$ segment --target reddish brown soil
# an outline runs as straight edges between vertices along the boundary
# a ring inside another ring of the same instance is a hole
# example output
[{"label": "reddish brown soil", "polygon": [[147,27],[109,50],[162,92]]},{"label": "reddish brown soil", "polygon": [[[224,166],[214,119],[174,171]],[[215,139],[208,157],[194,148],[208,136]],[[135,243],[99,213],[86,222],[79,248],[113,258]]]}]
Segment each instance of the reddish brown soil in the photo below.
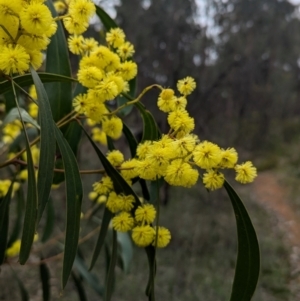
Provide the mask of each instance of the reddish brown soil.
[{"label": "reddish brown soil", "polygon": [[261,172],[258,177],[254,183],[254,189],[257,196],[257,200],[264,206],[269,210],[274,212],[280,222],[284,223],[288,234],[289,232],[290,234],[288,238],[292,246],[296,246],[300,248],[300,220],[295,211],[292,207],[289,201],[289,193],[283,184],[281,184],[278,178],[274,173],[270,172]]}]

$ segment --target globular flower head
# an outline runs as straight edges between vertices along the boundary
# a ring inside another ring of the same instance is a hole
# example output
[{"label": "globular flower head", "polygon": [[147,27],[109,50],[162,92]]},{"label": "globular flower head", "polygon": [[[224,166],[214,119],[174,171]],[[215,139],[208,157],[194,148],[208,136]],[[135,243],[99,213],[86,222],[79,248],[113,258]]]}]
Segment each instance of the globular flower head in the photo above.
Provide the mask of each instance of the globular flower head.
[{"label": "globular flower head", "polygon": [[135,52],[134,47],[130,42],[126,42],[122,44],[117,48],[117,53],[123,61],[124,60],[125,60],[132,57],[134,53]]},{"label": "globular flower head", "polygon": [[257,175],[257,171],[255,167],[253,166],[252,162],[248,161],[244,163],[239,165],[237,165],[235,166],[236,174],[236,178],[235,176],[236,181],[237,181],[243,184],[250,183],[255,179]]},{"label": "globular flower head", "polygon": [[70,35],[68,39],[68,45],[69,49],[73,54],[77,54],[78,55],[83,53],[84,51],[84,44],[83,46],[84,39],[82,35]]},{"label": "globular flower head", "polygon": [[74,34],[79,35],[86,31],[88,27],[88,22],[81,22],[73,17],[69,16],[70,17],[65,17],[63,20],[64,25],[66,29],[70,34]]},{"label": "globular flower head", "polygon": [[14,73],[23,74],[29,69],[30,57],[28,53],[26,52],[25,48],[17,44],[18,45],[12,46],[13,45],[4,46],[0,46],[0,70],[2,70],[5,74],[9,75]]},{"label": "globular flower head", "polygon": [[124,44],[125,39],[125,35],[122,29],[118,28],[112,28],[106,35],[106,39],[107,43],[115,48],[119,47],[123,44]]},{"label": "globular flower head", "polygon": [[[88,103],[85,114],[91,119],[97,122],[102,122],[104,114],[107,114],[108,112],[107,108],[106,107],[103,103],[92,102],[88,101]],[[107,135],[107,133],[103,128],[103,130]]]},{"label": "globular flower head", "polygon": [[121,210],[124,211],[129,212],[134,206],[135,199],[133,195],[129,195],[119,194],[118,196],[121,202]]},{"label": "globular flower head", "polygon": [[108,47],[101,45],[100,45],[93,50],[90,55],[91,59],[93,59],[95,64],[98,68],[103,69],[107,68],[107,66],[110,66],[110,70],[111,69],[119,67],[120,61],[120,59],[117,54],[113,53]]},{"label": "globular flower head", "polygon": [[123,123],[121,119],[115,116],[114,116],[110,118],[103,118],[102,123],[102,128],[108,137],[109,136],[114,139],[118,139],[122,135]]},{"label": "globular flower head", "polygon": [[7,45],[14,42],[13,41],[13,40],[17,35],[19,27],[19,20],[15,15],[5,14],[6,9],[1,6],[0,4],[0,24],[5,26],[6,32],[1,26],[0,29],[0,44]]},{"label": "globular flower head", "polygon": [[124,159],[124,155],[118,150],[113,150],[108,153],[106,157],[107,157],[108,161],[114,166],[119,166],[123,163]]},{"label": "globular flower head", "polygon": [[203,181],[204,185],[207,189],[212,190],[212,191],[220,188],[223,186],[225,179],[223,174],[217,171],[213,170],[208,170],[203,176]]},{"label": "globular flower head", "polygon": [[13,257],[18,255],[20,251],[21,245],[21,240],[19,239],[15,241],[14,242],[7,250],[6,248],[6,256],[9,257]]},{"label": "globular flower head", "polygon": [[143,204],[142,206],[138,206],[138,207],[135,211],[135,220],[143,224],[149,224],[153,222],[156,216],[156,211],[153,205],[151,204]]},{"label": "globular flower head", "polygon": [[156,227],[154,227],[155,234],[156,232],[157,234],[157,238],[155,237],[153,241],[152,245],[157,247],[158,248],[162,248],[166,247],[169,243],[171,239],[171,234],[169,230],[167,228],[163,227],[158,227],[158,231]]},{"label": "globular flower head", "polygon": [[94,14],[96,10],[95,6],[93,2],[89,0],[75,0],[77,1],[72,1],[69,6],[69,10],[68,12],[72,17],[80,22],[88,22],[90,17]]},{"label": "globular flower head", "polygon": [[98,68],[94,66],[90,66],[85,68],[79,69],[78,74],[78,81],[84,86],[89,88],[93,88],[97,85],[99,84],[103,77],[103,75],[102,71]]},{"label": "globular flower head", "polygon": [[134,159],[132,159],[130,160],[124,161],[121,165],[121,175],[126,179],[132,179],[138,176],[138,172],[136,169],[136,168],[138,164],[138,160]]},{"label": "globular flower head", "polygon": [[174,110],[175,109],[175,105],[176,97],[174,94],[174,90],[170,89],[163,89],[159,96],[157,104],[159,109],[164,112],[170,112]]},{"label": "globular flower head", "polygon": [[38,35],[42,35],[50,27],[53,20],[51,13],[47,6],[41,3],[34,1],[25,6],[23,10],[20,13],[20,18],[22,27],[29,33]]},{"label": "globular flower head", "polygon": [[11,184],[11,181],[7,179],[5,180],[0,180],[0,198],[4,197],[7,193]]},{"label": "globular flower head", "polygon": [[113,228],[117,231],[122,232],[126,232],[132,229],[134,225],[134,220],[132,216],[127,212],[121,212],[113,218],[112,221]]},{"label": "globular flower head", "polygon": [[89,104],[88,97],[87,99],[87,94],[78,94],[73,100],[73,106],[75,111],[82,114],[83,113],[85,113]]},{"label": "globular flower head", "polygon": [[120,74],[125,81],[128,81],[136,77],[137,73],[137,64],[131,61],[126,61],[122,63],[121,62],[119,69],[118,74]]},{"label": "globular flower head", "polygon": [[21,45],[28,50],[28,49],[33,50],[45,50],[50,42],[50,39],[45,35],[39,35],[29,34],[31,35],[24,33],[26,34],[21,35],[18,40],[18,44]]},{"label": "globular flower head", "polygon": [[35,70],[36,70],[41,67],[41,66],[43,62],[43,53],[38,50],[34,50],[36,49],[31,50],[27,49],[26,51],[28,54],[30,58],[30,63]]},{"label": "globular flower head", "polygon": [[183,79],[178,81],[177,86],[178,90],[182,95],[186,96],[192,93],[192,91],[196,88],[196,84],[193,78],[191,77],[187,77]]},{"label": "globular flower head", "polygon": [[193,152],[194,160],[195,163],[201,168],[206,169],[210,169],[218,166],[218,165],[221,161],[222,157],[222,153],[220,147],[217,145],[213,143],[206,141],[204,141],[196,146]]},{"label": "globular flower head", "polygon": [[186,97],[182,96],[180,97],[176,97],[175,101],[174,102],[174,110],[185,110],[187,104],[187,100]]},{"label": "globular flower head", "polygon": [[94,192],[95,192],[100,195],[105,194],[107,194],[113,190],[113,183],[110,177],[108,176],[103,176],[101,180],[102,181],[97,182],[93,184],[93,188]]},{"label": "globular flower head", "polygon": [[83,42],[83,46],[84,54],[87,55],[88,55],[98,47],[98,42],[93,38],[84,38]]},{"label": "globular flower head", "polygon": [[67,10],[67,6],[65,2],[63,1],[55,1],[53,4],[55,9],[58,14],[62,14]]},{"label": "globular flower head", "polygon": [[219,164],[220,168],[234,168],[235,164],[236,164],[238,159],[238,155],[235,149],[233,148],[228,148],[225,150],[222,149],[221,155],[222,157],[221,161]]},{"label": "globular flower head", "polygon": [[53,20],[48,28],[44,33],[45,36],[49,38],[50,37],[55,34],[55,31],[56,33],[58,27],[57,23]]},{"label": "globular flower head", "polygon": [[97,127],[93,127],[95,128],[92,128],[92,138],[94,141],[99,143],[103,145],[107,145],[107,137],[104,131]]},{"label": "globular flower head", "polygon": [[136,150],[137,155],[139,158],[140,159],[145,159],[147,154],[148,154],[150,149],[152,146],[152,141],[148,140],[146,140],[139,144]]},{"label": "globular flower head", "polygon": [[171,185],[176,186],[189,187],[193,186],[197,182],[199,175],[199,174],[198,170],[192,168],[190,164],[186,162],[185,162],[181,159],[176,159],[171,162],[171,164],[167,167],[166,172],[165,180]]},{"label": "globular flower head", "polygon": [[111,191],[109,195],[106,203],[106,207],[113,213],[116,213],[122,210],[123,205],[122,201],[118,196],[116,193],[117,192]]},{"label": "globular flower head", "polygon": [[28,112],[30,116],[36,119],[38,115],[38,106],[34,103],[33,102],[29,104],[28,107]]},{"label": "globular flower head", "polygon": [[147,160],[147,158],[144,160],[137,160],[136,163],[135,170],[140,178],[147,180],[155,180],[159,173],[158,168],[159,167],[155,164],[154,166],[152,160]]},{"label": "globular flower head", "polygon": [[147,225],[143,226],[138,226],[132,229],[132,238],[135,244],[140,247],[145,247],[150,245],[153,241],[155,235],[155,231],[151,226]]},{"label": "globular flower head", "polygon": [[169,164],[169,160],[174,156],[174,151],[172,147],[162,147],[159,145],[153,145],[150,149],[148,154],[146,156],[146,160],[151,164],[157,169],[157,174],[162,176],[165,174],[165,170],[168,164]]},{"label": "globular flower head", "polygon": [[[102,96],[105,100],[113,100],[118,94],[118,88],[117,84],[113,81],[109,79],[105,79],[99,83],[95,88]],[[94,68],[96,68],[95,66]]]},{"label": "globular flower head", "polygon": [[176,152],[177,156],[182,157],[186,156],[189,154],[191,154],[195,147],[197,142],[198,142],[198,138],[197,136],[192,134],[188,134],[179,139],[175,139],[172,143]]},{"label": "globular flower head", "polygon": [[179,137],[188,134],[194,129],[195,125],[194,120],[193,118],[189,116],[188,112],[184,110],[177,110],[172,112],[171,112],[168,117],[168,122],[171,128],[177,133]]}]

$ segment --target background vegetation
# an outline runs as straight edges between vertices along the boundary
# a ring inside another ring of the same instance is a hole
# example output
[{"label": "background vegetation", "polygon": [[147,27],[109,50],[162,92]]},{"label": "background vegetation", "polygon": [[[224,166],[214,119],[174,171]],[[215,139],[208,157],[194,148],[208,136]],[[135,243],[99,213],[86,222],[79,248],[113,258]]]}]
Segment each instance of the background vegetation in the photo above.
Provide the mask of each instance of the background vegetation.
[{"label": "background vegetation", "polygon": [[[289,206],[299,213],[299,177],[300,75],[300,29],[299,9],[287,1],[259,0],[209,0],[199,7],[193,0],[184,1],[176,0],[122,0],[116,8],[116,19],[136,49],[136,60],[139,65],[138,91],[155,82],[165,86],[174,87],[177,81],[187,75],[193,76],[198,84],[197,89],[190,97],[188,109],[196,120],[196,132],[202,140],[208,138],[224,147],[235,146],[243,157],[252,159],[262,171],[268,169],[279,172],[282,183],[288,190]],[[157,300],[226,300],[229,295],[234,272],[236,249],[236,233],[232,210],[229,200],[221,193],[207,193],[202,187],[187,191],[173,188],[169,191],[165,186],[161,193],[164,206],[161,215],[163,222],[172,231],[172,241],[169,248],[158,252]],[[258,288],[253,300],[275,301],[299,300],[294,288],[297,279],[293,272],[299,262],[290,259],[292,246],[286,238],[288,229],[280,226],[283,221],[259,203],[253,186],[238,189],[244,200],[257,232],[261,247],[262,265]],[[147,262],[144,253],[134,248],[133,261],[127,276],[119,270],[113,300],[142,300],[144,296],[144,284],[147,278]],[[38,282],[38,265],[24,269],[16,263],[13,267],[28,289],[33,300],[41,300],[41,288]],[[74,300],[78,298],[73,282],[69,283],[64,294],[59,290],[60,265],[54,259],[50,265],[53,300]],[[13,272],[5,265],[0,274],[0,300],[20,300],[17,284],[6,282]],[[162,115],[156,107],[156,94],[149,93],[143,101],[158,119],[163,132],[167,126]],[[80,151],[80,164],[93,167],[94,156],[89,146]],[[84,183],[86,211],[90,205],[87,194],[96,178],[89,176]],[[105,266],[103,257],[94,270],[98,278],[103,284]],[[134,110],[126,119],[131,127],[140,122],[138,115]],[[89,300],[98,300],[96,293],[89,287]],[[88,243],[82,246],[83,258],[92,245]],[[60,214],[56,211],[58,232],[61,221]],[[62,190],[53,195],[58,201]]]}]

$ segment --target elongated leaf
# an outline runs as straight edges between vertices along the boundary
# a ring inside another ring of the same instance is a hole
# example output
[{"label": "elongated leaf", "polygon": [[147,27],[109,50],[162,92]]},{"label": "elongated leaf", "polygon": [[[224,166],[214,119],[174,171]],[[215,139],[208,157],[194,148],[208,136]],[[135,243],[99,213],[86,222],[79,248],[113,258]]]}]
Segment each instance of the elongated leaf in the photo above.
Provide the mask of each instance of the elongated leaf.
[{"label": "elongated leaf", "polygon": [[111,151],[115,150],[115,147],[113,141],[111,137],[107,136],[107,144],[109,151]]},{"label": "elongated leaf", "polygon": [[[50,299],[50,291],[51,293],[50,284],[50,273],[48,268],[46,264],[45,263],[41,263],[39,266],[41,282],[42,282],[43,297],[43,301],[49,301]],[[41,260],[43,259],[42,257]]]},{"label": "elongated leaf", "polygon": [[[83,127],[82,128],[83,132],[85,133],[87,137],[97,154],[108,176],[112,179],[116,193],[123,193],[127,195],[133,195],[135,198],[134,208],[131,210],[136,210],[137,206],[141,204],[139,199],[135,193],[132,189],[120,174],[110,163],[107,159],[102,153],[95,143],[90,137]],[[96,261],[103,246],[104,241],[107,231],[108,225],[113,215],[109,210],[105,209],[104,214],[102,225],[93,255],[90,267],[92,269]],[[105,225],[104,223],[105,220]]]},{"label": "elongated leaf", "polygon": [[149,268],[149,273],[148,282],[146,290],[146,295],[148,296],[149,300],[149,301],[153,301],[155,300],[154,289],[154,282],[156,271],[156,267],[155,254],[156,252],[154,247],[153,246],[149,246],[145,248],[145,250],[147,255]]},{"label": "elongated leaf", "polygon": [[227,181],[225,181],[224,186],[230,198],[234,211],[236,219],[238,242],[238,251],[235,274],[230,301],[250,301],[252,297],[256,287],[259,275],[260,263],[259,245],[255,231],[249,216],[241,200],[237,194]]},{"label": "elongated leaf", "polygon": [[104,26],[107,31],[109,31],[111,28],[115,28],[119,26],[115,23],[115,22],[103,9],[96,5],[96,13],[100,19]]},{"label": "elongated leaf", "polygon": [[[77,82],[77,80],[73,78],[66,76],[62,76],[62,75],[45,72],[40,72],[38,73],[40,78],[43,83],[58,82]],[[33,80],[31,74],[24,74],[26,75],[22,75],[14,77],[13,79],[18,85],[22,87],[26,87],[31,85],[33,84]],[[12,90],[11,83],[11,82],[7,80],[3,80],[5,81],[0,82],[0,94],[2,94],[8,92]]]},{"label": "elongated leaf", "polygon": [[156,204],[157,202],[158,197],[159,199],[159,195],[158,193],[160,189],[163,185],[165,182],[164,178],[160,177],[162,178],[156,179],[158,180],[152,181],[150,183],[150,197],[149,202],[152,204]]},{"label": "elongated leaf", "polygon": [[89,270],[91,270],[94,266],[101,251],[105,241],[106,236],[110,222],[113,216],[113,214],[106,208],[105,208],[103,216],[100,230],[96,245],[94,250]]},{"label": "elongated leaf", "polygon": [[[123,132],[126,138],[129,145],[130,150],[132,158],[134,158],[136,154],[136,151],[138,144],[134,136],[130,130],[126,125],[127,124],[123,123]],[[140,179],[140,177],[138,180],[141,186],[142,192],[144,199],[148,200],[150,199],[150,195],[147,187],[146,182],[144,179]]]},{"label": "elongated leaf", "polygon": [[4,261],[6,248],[7,244],[8,231],[9,221],[9,208],[12,192],[14,181],[12,181],[7,193],[6,194],[2,199],[0,202],[0,267]]},{"label": "elongated leaf", "polygon": [[160,135],[160,133],[158,127],[154,118],[151,113],[147,110],[146,110],[142,104],[138,102],[134,105],[137,107],[141,114],[143,119],[143,134],[142,141],[150,140],[154,141],[159,139]]},{"label": "elongated leaf", "polygon": [[39,120],[41,128],[40,135],[40,147],[39,166],[37,183],[38,195],[38,213],[37,224],[38,224],[42,216],[45,207],[48,201],[51,189],[53,177],[53,173],[55,161],[56,144],[55,140],[54,125],[51,109],[48,98],[47,93],[38,75],[35,70],[31,67],[31,72],[34,82],[36,89],[38,99],[39,113]]},{"label": "elongated leaf", "polygon": [[99,280],[96,276],[96,275],[90,272],[87,268],[83,260],[78,256],[76,256],[75,260],[74,265],[80,274],[86,281],[95,291],[99,296],[103,296],[103,287],[100,286]]},{"label": "elongated leaf", "polygon": [[[67,127],[64,133],[64,137],[68,142],[76,158],[76,156],[78,151],[78,147],[81,137],[82,133],[81,128],[77,122],[71,122]],[[64,181],[64,174],[60,172],[54,172],[53,184],[58,184]],[[63,166],[62,159],[58,158],[55,166],[56,168],[61,169]]]},{"label": "elongated leaf", "polygon": [[43,234],[41,240],[43,243],[47,241],[51,236],[52,233],[54,229],[55,221],[55,214],[54,210],[53,201],[51,197],[50,197],[46,207],[46,221]]},{"label": "elongated leaf", "polygon": [[106,172],[111,178],[113,182],[116,193],[123,193],[127,195],[133,195],[135,198],[136,202],[135,206],[137,206],[140,204],[140,200],[132,189],[120,174],[110,163],[105,156],[97,146],[95,143],[88,134],[82,126],[83,131],[86,135],[91,144],[96,152]]},{"label": "elongated leaf", "polygon": [[[66,39],[61,21],[57,22],[58,27],[55,35],[51,37],[51,41],[47,49],[46,60],[46,72],[58,74],[66,76],[71,78],[71,72],[70,63],[67,44]],[[49,99],[52,111],[53,117],[56,122],[69,113],[72,109],[72,86],[71,82],[54,82],[45,84],[45,88],[47,92]],[[46,3],[54,17],[58,16],[51,0],[47,0]]]},{"label": "elongated leaf", "polygon": [[[129,81],[129,90],[128,95],[130,95],[132,99],[134,99],[136,91],[136,76],[135,78]],[[119,114],[122,116],[126,116],[131,113],[132,109],[133,109],[133,105],[129,105],[131,106],[127,106],[119,111]],[[128,102],[129,100],[124,95],[120,95],[117,99],[118,106],[120,106]]]},{"label": "elongated leaf", "polygon": [[129,145],[130,150],[132,158],[134,158],[136,154],[136,151],[138,144],[134,136],[128,127],[124,122],[123,125],[123,132],[126,138]]},{"label": "elongated leaf", "polygon": [[118,232],[117,233],[117,240],[119,245],[118,252],[119,250],[118,255],[120,259],[120,263],[122,270],[126,273],[130,272],[129,271],[129,269],[133,256],[133,251],[132,242],[130,237],[128,233]]},{"label": "elongated leaf", "polygon": [[[125,107],[120,110],[119,110],[118,114],[122,117],[124,117],[130,114],[134,106],[133,105],[129,105]],[[121,95],[122,96],[117,97],[117,103],[119,107],[127,103],[128,101],[129,100],[125,98],[125,97]]]},{"label": "elongated leaf", "polygon": [[[13,108],[15,107],[15,98],[14,94],[12,90],[8,90],[5,94],[4,92],[3,95],[5,102],[5,108],[6,112],[8,112]],[[8,85],[10,89],[12,89],[11,82],[8,82]],[[18,89],[16,92],[17,94],[18,95]],[[1,87],[0,90],[1,91]],[[17,95],[17,99],[18,97]],[[1,96],[1,93],[0,94]]]},{"label": "elongated leaf", "polygon": [[[7,125],[5,124],[10,123],[17,119],[20,119],[18,108],[12,108],[8,113],[3,121],[3,124],[1,125]],[[37,128],[38,129],[40,129],[40,127],[36,121],[31,117],[25,109],[21,108],[20,109],[20,110],[23,121],[31,124]]]},{"label": "elongated leaf", "polygon": [[82,201],[83,193],[82,185],[78,167],[75,157],[68,143],[63,136],[62,132],[55,126],[55,133],[58,145],[61,152],[64,165],[65,173],[66,184],[67,206],[66,229],[65,240],[65,244],[63,264],[62,283],[62,287],[64,288],[70,275],[77,251],[78,242],[80,226],[81,205]]},{"label": "elongated leaf", "polygon": [[29,301],[29,295],[23,283],[19,278],[16,272],[12,269],[13,275],[16,281],[17,281],[21,296],[21,300],[24,301]]},{"label": "elongated leaf", "polygon": [[72,271],[71,275],[77,290],[79,298],[80,301],[87,301],[86,293],[83,284],[82,279],[79,277],[73,272]]},{"label": "elongated leaf", "polygon": [[35,226],[37,219],[38,197],[36,182],[35,173],[32,156],[27,135],[25,133],[26,150],[27,158],[28,178],[27,195],[26,202],[25,215],[23,225],[23,230],[22,234],[20,252],[19,257],[19,261],[21,265],[25,264],[30,254],[31,247],[34,239],[35,230]]},{"label": "elongated leaf", "polygon": [[9,248],[18,238],[21,230],[23,214],[25,210],[24,211],[25,206],[24,193],[22,187],[23,186],[20,186],[16,194],[17,198],[16,215],[15,223],[13,227],[13,229],[7,244],[7,248]]},{"label": "elongated leaf", "polygon": [[[26,147],[25,140],[25,135],[23,130],[14,140],[10,145],[9,148],[9,153],[16,153]],[[39,133],[38,129],[33,127],[31,128],[26,128],[26,131],[29,141],[33,141],[34,139],[38,137]]]},{"label": "elongated leaf", "polygon": [[104,301],[110,301],[111,299],[112,294],[114,286],[115,268],[117,261],[118,254],[118,250],[117,235],[115,230],[113,230],[113,234],[112,253],[111,255],[109,267],[107,275],[105,288],[106,288],[104,297]]},{"label": "elongated leaf", "polygon": [[[78,147],[82,134],[80,125],[76,122],[71,122],[66,126],[66,130],[62,132],[64,132],[64,136],[65,138],[68,142],[75,156],[77,156],[78,148]],[[81,93],[84,93],[88,90],[79,83],[77,83],[73,93],[73,98],[77,96],[77,95]],[[58,184],[64,181],[64,174],[62,173],[54,173],[53,184]],[[56,168],[61,169],[63,166],[62,159],[58,158],[56,162]]]}]

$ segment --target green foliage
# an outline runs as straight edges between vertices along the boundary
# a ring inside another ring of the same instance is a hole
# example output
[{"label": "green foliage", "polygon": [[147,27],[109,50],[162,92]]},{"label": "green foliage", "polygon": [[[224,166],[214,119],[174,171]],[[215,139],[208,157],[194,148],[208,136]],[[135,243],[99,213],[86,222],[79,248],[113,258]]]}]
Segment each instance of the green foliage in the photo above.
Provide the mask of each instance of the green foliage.
[{"label": "green foliage", "polygon": [[224,186],[231,200],[235,214],[237,226],[238,242],[238,253],[234,281],[232,290],[231,301],[240,300],[251,300],[257,284],[260,267],[260,257],[258,241],[256,235],[254,228],[247,212],[237,193],[233,189],[228,182],[225,182]]},{"label": "green foliage", "polygon": [[[128,273],[133,256],[133,247],[128,230],[136,245],[144,248],[148,261],[148,281],[145,292],[149,301],[155,301],[155,281],[159,267],[156,258],[158,248],[164,247],[169,243],[171,235],[169,230],[159,226],[160,212],[159,190],[165,181],[176,186],[190,187],[197,182],[199,175],[197,168],[202,169],[201,179],[207,178],[208,173],[214,173],[209,185],[204,181],[206,189],[215,190],[224,186],[230,198],[235,213],[238,238],[238,252],[234,282],[230,301],[250,301],[257,285],[260,261],[258,244],[255,231],[249,216],[241,200],[219,170],[228,168],[245,171],[239,174],[243,183],[252,182],[257,173],[251,162],[237,166],[237,152],[233,150],[233,159],[222,157],[225,150],[211,143],[206,156],[201,153],[206,146],[200,145],[199,139],[193,134],[194,122],[182,104],[197,85],[193,78],[175,79],[180,96],[175,96],[175,91],[155,84],[146,88],[137,96],[136,64],[132,60],[133,46],[126,41],[122,31],[118,32],[118,26],[101,7],[96,6],[95,10],[107,32],[106,39],[108,47],[100,47],[94,51],[88,48],[89,41],[82,36],[77,36],[80,27],[88,23],[76,18],[84,18],[83,11],[94,10],[92,2],[86,2],[87,7],[76,15],[72,9],[75,2],[69,3],[70,14],[57,17],[52,1],[48,0],[47,4],[58,27],[47,48],[45,73],[37,72],[34,66],[27,67],[31,74],[23,74],[22,64],[7,67],[5,62],[1,60],[3,79],[0,83],[0,93],[4,95],[9,111],[2,126],[21,126],[23,133],[11,138],[15,140],[7,150],[14,151],[0,166],[8,170],[10,185],[0,203],[0,263],[5,262],[19,253],[19,261],[22,266],[29,260],[32,252],[38,252],[40,260],[39,271],[44,301],[50,300],[50,274],[47,261],[54,258],[45,256],[49,244],[63,246],[63,253],[55,254],[55,258],[63,257],[61,280],[61,288],[65,289],[71,274],[80,300],[87,300],[85,282],[106,301],[111,300],[116,283],[116,266]],[[169,114],[165,122],[169,123],[170,131],[163,136],[154,116],[140,100],[153,88],[159,89],[159,99],[164,103],[162,111]],[[103,169],[84,170],[78,165],[77,154],[82,131],[96,154]],[[84,214],[82,174],[103,174],[102,179],[94,184],[93,199],[100,204],[93,204]],[[124,124],[123,119],[132,113],[136,108],[142,119],[142,138],[139,144],[130,127]],[[82,55],[81,64],[90,59],[86,66],[81,68],[77,75],[79,81],[73,90],[72,82],[78,82],[72,78],[69,51]],[[78,245],[91,238],[94,234],[98,234],[88,270]],[[36,122],[26,105],[27,87],[33,83],[37,94],[38,116]],[[18,198],[15,223],[8,242],[10,211],[15,178],[21,187],[17,194]],[[100,256],[104,246],[106,257],[106,278],[104,288],[95,273],[91,271]],[[130,151],[133,167],[126,167],[118,158],[123,156],[116,141],[123,134]],[[65,230],[57,235],[55,211],[61,211],[65,207]],[[65,202],[50,195],[53,185],[63,183],[65,187]],[[29,300],[28,292],[19,277],[14,273],[23,300]],[[105,133],[108,155],[97,144],[99,131]],[[40,248],[32,248],[36,232],[42,233]],[[21,244],[18,250],[18,237],[23,212],[24,216]],[[33,60],[24,46],[24,57],[34,65]],[[74,34],[67,41],[61,19],[70,34]],[[137,181],[141,187],[142,201],[134,186]],[[22,186],[26,186],[27,194],[24,209]],[[155,154],[142,149],[147,145],[159,154]],[[35,126],[33,138],[29,135],[32,131],[28,124]],[[75,39],[82,39],[78,51]],[[90,131],[86,124],[96,123]],[[102,212],[101,220],[97,215],[99,208]],[[106,205],[101,205],[101,197],[105,199]],[[84,236],[85,229],[94,228]],[[1,187],[5,192],[6,183],[1,183]],[[10,43],[4,50],[12,50]],[[140,218],[137,210],[144,211]],[[132,172],[133,176],[126,176],[126,172]],[[193,13],[189,4],[187,11]],[[21,75],[12,76],[20,70]],[[128,219],[120,220],[123,214]],[[16,38],[13,45],[19,45]],[[82,118],[89,118],[85,124]],[[6,253],[9,248],[13,255]],[[94,223],[101,224],[97,229]],[[94,39],[91,44],[99,43]],[[23,58],[20,54],[16,60]],[[191,142],[183,141],[190,138]]]},{"label": "green foliage", "polygon": [[40,151],[39,168],[37,181],[38,197],[38,211],[37,224],[41,218],[49,197],[52,183],[54,165],[55,163],[55,152],[56,148],[55,141],[55,131],[54,126],[53,119],[47,93],[36,71],[32,67],[31,72],[36,89],[38,100],[39,109],[40,133]]},{"label": "green foliage", "polygon": [[3,263],[5,258],[5,254],[7,243],[9,220],[9,205],[11,198],[14,181],[12,181],[10,185],[9,189],[6,195],[1,199],[0,204],[0,267]]},{"label": "green foliage", "polygon": [[60,130],[55,126],[55,134],[57,142],[61,152],[64,166],[66,182],[67,207],[66,226],[65,244],[64,253],[63,269],[62,278],[62,287],[64,288],[67,283],[70,274],[72,270],[73,262],[74,262],[77,251],[80,227],[81,204],[82,202],[83,192],[81,180],[76,159],[69,145],[63,136]]}]

